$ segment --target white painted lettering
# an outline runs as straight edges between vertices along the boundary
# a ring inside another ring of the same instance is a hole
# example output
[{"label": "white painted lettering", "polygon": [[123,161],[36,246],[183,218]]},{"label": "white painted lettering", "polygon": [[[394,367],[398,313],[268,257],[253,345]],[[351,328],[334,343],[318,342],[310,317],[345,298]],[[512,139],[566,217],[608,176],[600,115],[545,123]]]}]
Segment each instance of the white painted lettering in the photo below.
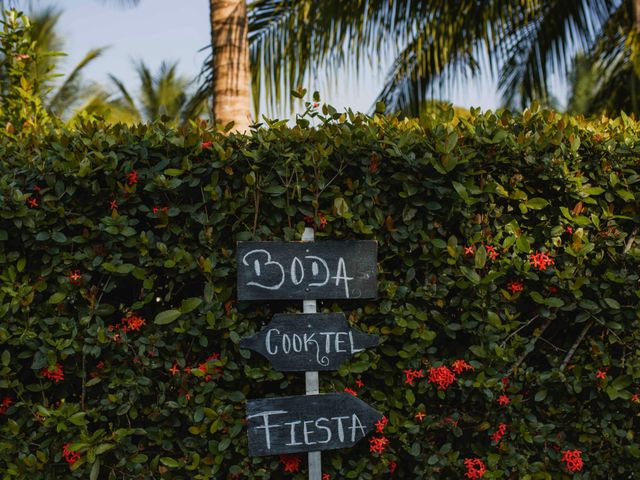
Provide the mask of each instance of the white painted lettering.
[{"label": "white painted lettering", "polygon": [[324,335],[326,338],[325,353],[327,353],[327,354],[331,352],[331,337],[336,333],[332,332],[319,332],[320,335]]},{"label": "white painted lettering", "polygon": [[366,434],[366,430],[362,424],[361,423],[358,416],[354,413],[352,416],[352,423],[351,427],[349,427],[351,430],[351,441],[354,442],[356,441],[356,435],[355,433],[357,429],[361,429],[361,435],[363,438]]},{"label": "white painted lettering", "polygon": [[365,349],[356,349],[353,337],[353,332],[349,330],[349,334],[350,348],[352,354],[360,352],[364,350]]},{"label": "white painted lettering", "polygon": [[322,443],[320,444],[328,443],[331,441],[332,435],[331,429],[329,427],[320,425],[320,422],[329,422],[329,419],[324,417],[323,417],[316,419],[315,424],[316,428],[320,429],[325,430],[327,436],[326,440],[322,441],[318,440],[317,444],[318,443]]},{"label": "white painted lettering", "polygon": [[344,430],[342,422],[343,419],[349,419],[349,417],[347,416],[344,416],[340,417],[333,417],[330,419],[335,420],[336,420],[338,424],[338,437],[340,441],[340,442],[344,442]]},{"label": "white painted lettering", "polygon": [[257,417],[262,417],[264,422],[262,426],[256,427],[256,430],[261,429],[265,429],[265,438],[268,451],[271,449],[270,429],[275,428],[281,427],[283,424],[279,424],[269,425],[269,416],[274,415],[286,414],[289,411],[278,410],[276,411],[267,411],[252,415],[248,416],[247,420]]},{"label": "white painted lettering", "polygon": [[296,442],[295,435],[295,425],[299,424],[302,422],[300,421],[295,421],[293,422],[285,422],[285,425],[289,425],[291,426],[290,431],[290,443],[289,443],[285,445],[290,446],[302,445],[302,443],[300,442]]},{"label": "white painted lettering", "polygon": [[346,343],[346,340],[340,340],[341,336],[347,336],[347,332],[337,332],[335,335],[335,352],[338,353],[346,353],[347,351],[348,350],[342,348],[340,344]]},{"label": "white painted lettering", "polygon": [[302,338],[297,334],[293,334],[292,339],[292,347],[294,352],[299,353],[302,351]]},{"label": "white painted lettering", "polygon": [[[305,256],[306,259],[310,259],[319,261],[323,266],[325,270],[325,277],[323,281],[317,282],[309,283],[309,287],[321,287],[326,285],[329,281],[330,277],[330,273],[329,268],[326,261],[320,257],[314,256]],[[318,276],[319,272],[317,271],[319,270],[316,262],[313,262],[312,267],[312,272],[314,277]]]},{"label": "white painted lettering", "polygon": [[291,348],[291,341],[288,335],[284,334],[282,338],[282,347],[285,354],[287,354],[290,352]]},{"label": "white painted lettering", "polygon": [[[249,265],[247,257],[258,254],[263,254],[266,258],[265,266],[273,265],[277,266],[280,271],[280,280],[278,283],[271,285],[265,285],[253,281],[247,282],[247,285],[261,288],[269,290],[277,290],[284,284],[285,278],[285,271],[283,266],[278,262],[272,261],[271,254],[267,251],[262,249],[250,250],[245,254],[242,261],[245,266]],[[258,259],[254,259],[254,268],[256,276],[260,276],[262,272],[261,265]]]},{"label": "white painted lettering", "polygon": [[[299,285],[303,281],[304,277],[304,268],[301,261],[298,257],[293,257],[291,265],[291,273],[290,271],[291,282],[295,285]],[[298,277],[296,270],[299,269],[300,277]]]},{"label": "white painted lettering", "polygon": [[281,332],[277,329],[269,329],[266,336],[265,341],[267,351],[270,355],[274,355],[278,353],[278,349],[275,345],[272,351],[271,347],[271,336],[272,332],[275,332],[275,334],[279,334]]},{"label": "white painted lettering", "polygon": [[312,420],[310,421],[304,421],[303,424],[303,429],[304,441],[305,445],[313,445],[317,443],[318,442],[311,442],[309,439],[309,435],[315,432],[314,431],[314,430],[309,431],[307,428],[307,424],[311,424],[316,423]]},{"label": "white painted lettering", "polygon": [[353,277],[347,277],[346,266],[344,260],[341,256],[338,262],[336,276],[331,278],[336,280],[335,286],[339,286],[341,280],[344,281],[345,293],[346,298],[350,298],[349,288],[348,284],[349,280],[353,280]]}]

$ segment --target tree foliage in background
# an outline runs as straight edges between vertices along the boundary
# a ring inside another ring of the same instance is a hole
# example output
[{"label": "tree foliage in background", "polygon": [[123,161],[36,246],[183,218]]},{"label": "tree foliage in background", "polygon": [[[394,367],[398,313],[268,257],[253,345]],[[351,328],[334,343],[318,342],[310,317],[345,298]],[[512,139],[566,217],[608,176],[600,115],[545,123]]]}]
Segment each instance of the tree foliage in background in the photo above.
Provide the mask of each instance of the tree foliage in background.
[{"label": "tree foliage in background", "polygon": [[[314,225],[318,239],[376,239],[379,243],[378,265],[379,297],[371,301],[319,302],[320,311],[344,311],[353,327],[381,336],[381,344],[320,378],[322,392],[350,390],[387,416],[388,424],[354,448],[324,453],[324,472],[334,479],[409,478],[462,478],[471,470],[488,479],[630,478],[636,475],[640,446],[636,436],[640,395],[640,255],[639,124],[625,116],[591,123],[534,106],[520,115],[473,111],[453,123],[453,111],[445,109],[418,122],[341,113],[311,104],[292,128],[277,120],[244,136],[204,130],[194,123],[176,130],[162,123],[130,127],[81,118],[73,130],[49,116],[17,62],[9,70],[12,82],[0,100],[0,461],[6,479],[256,479],[307,478],[303,472],[283,473],[294,459],[247,457],[245,399],[304,392],[304,376],[273,371],[263,358],[239,347],[239,339],[257,332],[275,313],[299,308],[288,302],[236,302],[235,251],[237,240],[298,240],[306,225]],[[3,36],[5,52],[33,55],[20,40],[21,22],[17,20]]]},{"label": "tree foliage in background", "polygon": [[549,81],[553,72],[564,78],[572,71],[574,52],[582,50],[592,64],[597,66],[600,79],[590,101],[594,107],[588,111],[615,110],[638,111],[635,95],[638,72],[633,67],[638,50],[635,32],[634,0],[574,0],[528,1],[494,0],[480,2],[464,0],[447,1],[377,0],[365,2],[357,0],[258,0],[251,3],[249,13],[252,68],[254,72],[254,92],[265,91],[269,103],[272,107],[284,101],[290,89],[317,77],[322,68],[329,68],[328,79],[335,75],[337,69],[347,67],[357,71],[366,60],[376,68],[381,58],[394,58],[379,97],[391,111],[417,116],[422,102],[470,75],[480,74],[497,76],[505,101],[512,106],[523,107],[535,100],[551,104]]}]

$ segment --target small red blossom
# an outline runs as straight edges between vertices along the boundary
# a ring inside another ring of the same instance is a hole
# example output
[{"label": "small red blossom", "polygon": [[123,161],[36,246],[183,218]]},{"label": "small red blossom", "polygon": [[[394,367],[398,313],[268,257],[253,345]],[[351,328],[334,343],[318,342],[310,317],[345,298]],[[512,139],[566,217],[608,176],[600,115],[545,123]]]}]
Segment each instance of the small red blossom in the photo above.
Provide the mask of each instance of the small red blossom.
[{"label": "small red blossom", "polygon": [[640,399],[639,394],[634,394],[631,399],[632,402],[639,403],[640,401]]},{"label": "small red blossom", "polygon": [[63,446],[63,455],[65,460],[69,465],[73,465],[74,463],[80,459],[81,455],[80,453],[75,451],[69,450],[69,445],[68,443]]},{"label": "small red blossom", "polygon": [[425,413],[420,411],[421,412],[416,413],[415,418],[421,422],[423,422],[423,421],[426,416],[426,414]]},{"label": "small red blossom", "polygon": [[443,365],[443,366],[433,368],[429,369],[429,377],[428,382],[437,384],[439,390],[445,390],[455,381],[456,377],[454,373],[447,367]]},{"label": "small red blossom", "polygon": [[502,385],[502,389],[504,390],[508,387],[509,381],[509,377],[503,377],[501,380]]},{"label": "small red blossom", "polygon": [[382,454],[386,448],[389,442],[387,438],[383,435],[379,437],[373,437],[369,439],[370,445],[370,452],[373,453]]},{"label": "small red blossom", "polygon": [[206,141],[201,143],[201,148],[203,149],[207,149],[212,147],[213,143],[212,141]]},{"label": "small red blossom", "polygon": [[453,427],[457,427],[459,423],[459,421],[458,420],[454,420],[450,417],[446,416],[448,417],[444,417],[442,421],[443,425],[448,424],[452,425]]},{"label": "small red blossom", "polygon": [[524,289],[524,283],[520,281],[513,281],[507,284],[507,289],[511,291],[512,294],[519,293],[517,292],[522,292]]},{"label": "small red blossom", "polygon": [[72,285],[79,285],[82,279],[82,274],[81,276],[80,270],[73,270],[69,275],[68,277]]},{"label": "small red blossom", "polygon": [[0,405],[0,415],[3,415],[9,408],[13,403],[13,399],[9,396],[5,396],[2,401]]},{"label": "small red blossom", "polygon": [[126,174],[128,184],[131,185],[138,183],[139,178],[136,170],[132,170],[132,171]]},{"label": "small red blossom", "polygon": [[511,402],[511,401],[508,396],[503,394],[504,395],[500,395],[498,399],[498,404],[501,406],[505,406],[510,404]]},{"label": "small red blossom", "polygon": [[483,477],[487,469],[481,459],[477,458],[468,458],[464,460],[465,467],[467,468],[466,477],[470,479],[478,479]]},{"label": "small red blossom", "polygon": [[603,370],[598,370],[596,373],[595,378],[598,380],[603,380],[607,379],[607,370],[609,369],[605,369]]},{"label": "small red blossom", "polygon": [[474,371],[475,369],[472,365],[468,364],[465,360],[461,359],[457,360],[455,360],[452,365],[452,369],[456,374],[460,374],[464,372],[465,371]]},{"label": "small red blossom", "polygon": [[103,369],[105,365],[104,361],[100,361],[96,364],[96,368],[99,369]]},{"label": "small red blossom", "polygon": [[358,388],[360,388],[364,387],[364,382],[360,379],[356,379],[355,382]]},{"label": "small red blossom", "polygon": [[541,271],[545,271],[548,267],[555,264],[554,260],[547,254],[548,253],[536,251],[535,254],[529,254],[529,261],[532,267],[537,269]]},{"label": "small red blossom", "polygon": [[376,431],[379,433],[383,433],[384,429],[388,423],[388,418],[384,415],[382,418],[375,423]]},{"label": "small red blossom", "polygon": [[157,214],[161,212],[167,214],[169,208],[165,206],[166,207],[162,207],[154,206],[152,210],[154,214]]},{"label": "small red blossom", "polygon": [[115,199],[110,201],[110,209],[112,210],[116,210],[118,208],[118,204],[116,200]]},{"label": "small red blossom", "polygon": [[180,368],[178,367],[176,362],[174,362],[172,366],[169,370],[169,371],[174,377],[179,371],[180,373]]},{"label": "small red blossom", "polygon": [[142,326],[146,324],[146,320],[138,316],[133,315],[126,317],[122,318],[121,322],[121,330],[125,332],[132,331],[139,331]]},{"label": "small red blossom", "polygon": [[498,258],[499,254],[495,249],[494,247],[490,245],[486,245],[485,248],[490,259],[495,261]]},{"label": "small red blossom", "polygon": [[357,397],[357,391],[356,393],[353,389],[346,387],[344,388],[344,392],[345,392]]},{"label": "small red blossom", "polygon": [[301,462],[301,457],[298,455],[289,454],[287,455],[280,455],[280,462],[284,467],[284,472],[298,472],[300,468]]},{"label": "small red blossom", "polygon": [[330,474],[326,473],[323,473],[322,478],[322,480],[331,480],[331,478]]},{"label": "small red blossom", "polygon": [[40,373],[44,377],[48,379],[54,380],[56,384],[60,381],[64,380],[64,374],[62,366],[60,363],[56,363],[53,367],[46,367],[42,369]]},{"label": "small red blossom", "polygon": [[404,370],[405,378],[405,384],[408,384],[412,386],[414,385],[414,380],[418,378],[423,378],[424,374],[423,370],[407,369]]},{"label": "small red blossom", "polygon": [[554,295],[558,293],[558,288],[555,286],[551,286],[547,288],[550,294]]},{"label": "small red blossom", "polygon": [[315,102],[314,101],[313,106],[314,109],[319,107],[319,103]]},{"label": "small red blossom", "polygon": [[391,475],[393,475],[395,472],[397,468],[397,463],[394,461],[390,461],[389,464],[389,470]]},{"label": "small red blossom", "polygon": [[475,251],[475,249],[473,245],[465,247],[464,248],[464,254],[469,256],[474,255]]},{"label": "small red blossom", "polygon": [[573,228],[571,226],[567,226],[565,230],[567,234],[573,234]]},{"label": "small red blossom", "polygon": [[327,224],[327,220],[326,217],[323,212],[319,211],[318,214],[319,223],[319,227],[322,231],[326,226]]},{"label": "small red blossom", "polygon": [[497,429],[491,436],[491,440],[496,443],[499,443],[504,435],[505,435],[507,429],[507,425],[504,423],[500,423]]},{"label": "small red blossom", "polygon": [[562,452],[562,458],[568,471],[573,472],[581,471],[584,465],[583,461],[581,457],[582,453],[580,450],[566,450]]},{"label": "small red blossom", "polygon": [[26,201],[28,207],[31,208],[35,208],[39,206],[39,200],[35,197],[29,197]]}]

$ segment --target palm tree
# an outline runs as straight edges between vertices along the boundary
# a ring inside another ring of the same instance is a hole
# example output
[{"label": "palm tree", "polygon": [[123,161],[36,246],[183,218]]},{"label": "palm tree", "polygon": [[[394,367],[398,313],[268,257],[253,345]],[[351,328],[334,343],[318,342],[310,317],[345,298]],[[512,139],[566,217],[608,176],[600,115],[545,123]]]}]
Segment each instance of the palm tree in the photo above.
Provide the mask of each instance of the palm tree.
[{"label": "palm tree", "polygon": [[[506,101],[524,106],[535,98],[549,103],[550,97],[547,80],[553,70],[566,75],[572,68],[573,52],[581,48],[594,60],[620,71],[634,61],[626,46],[637,48],[637,27],[640,23],[640,0],[383,0],[256,0],[249,5],[249,36],[254,92],[266,87],[274,103],[286,99],[286,93],[317,74],[319,65],[335,70],[345,66],[358,71],[368,57],[373,64],[382,57],[391,55],[394,60],[377,100],[384,101],[391,110],[418,114],[421,103],[442,87],[450,86],[454,81],[482,71],[498,77],[501,91]],[[629,89],[629,83],[622,80],[619,88]],[[606,45],[613,37],[617,41]]]},{"label": "palm tree", "polygon": [[[211,114],[213,122],[225,126],[233,122],[230,131],[247,132],[251,120],[250,103],[250,86],[247,5],[245,0],[209,0],[210,9],[211,41],[210,45],[211,53],[207,59],[201,75],[203,80],[189,107],[191,109],[197,108],[206,98],[211,100]],[[133,6],[138,5],[141,0],[111,0],[122,5]]]},{"label": "palm tree", "polygon": [[157,74],[153,75],[148,67],[144,62],[140,60],[135,66],[140,82],[140,93],[138,102],[136,102],[121,80],[112,75],[110,77],[120,95],[117,99],[98,91],[92,103],[84,108],[93,112],[105,115],[108,120],[115,121],[123,121],[127,123],[158,120],[162,118],[169,123],[178,124],[199,116],[205,109],[204,102],[198,102],[189,97],[187,92],[192,81],[177,74],[177,63],[171,63],[163,62]]}]

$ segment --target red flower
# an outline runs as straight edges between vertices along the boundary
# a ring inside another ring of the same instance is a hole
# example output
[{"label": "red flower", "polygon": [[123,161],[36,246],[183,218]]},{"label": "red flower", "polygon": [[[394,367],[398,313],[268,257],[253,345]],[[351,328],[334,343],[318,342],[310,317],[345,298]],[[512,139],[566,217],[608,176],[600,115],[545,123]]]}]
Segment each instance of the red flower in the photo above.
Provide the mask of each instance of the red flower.
[{"label": "red flower", "polygon": [[384,429],[388,423],[388,418],[384,415],[382,418],[375,423],[376,431],[379,433],[383,433]]},{"label": "red flower", "polygon": [[69,450],[69,445],[68,443],[63,446],[63,455],[65,459],[65,460],[69,465],[73,465],[76,461],[80,459],[81,455],[80,453],[75,451]]},{"label": "red flower", "polygon": [[287,455],[280,455],[280,463],[283,464],[285,472],[298,472],[301,464],[301,459],[299,455],[293,455],[289,454]]},{"label": "red flower", "polygon": [[601,380],[605,380],[607,377],[607,370],[609,369],[605,369],[603,370],[598,370],[595,375],[596,379]]},{"label": "red flower", "polygon": [[475,368],[464,360],[462,359],[458,359],[460,360],[455,360],[452,365],[452,369],[456,374],[460,374],[464,371],[471,371],[475,370]]},{"label": "red flower", "polygon": [[507,284],[507,290],[508,288],[511,292],[513,294],[524,291],[524,286],[523,282],[517,281],[513,281]]},{"label": "red flower", "polygon": [[27,204],[29,208],[35,208],[39,206],[39,202],[37,198],[33,197],[29,197],[26,201]]},{"label": "red flower", "polygon": [[160,207],[154,206],[152,210],[154,214],[158,214],[159,212],[166,213],[164,214],[168,213],[168,207]]},{"label": "red flower", "polygon": [[511,402],[508,396],[503,394],[499,396],[498,401],[499,405],[504,406],[509,405]]},{"label": "red flower", "polygon": [[433,368],[429,369],[429,377],[428,382],[437,384],[439,389],[444,391],[455,381],[456,377],[454,373],[447,367],[443,365],[443,366]]},{"label": "red flower", "polygon": [[509,377],[503,377],[501,380],[502,385],[502,389],[504,390],[508,387],[509,381]]},{"label": "red flower", "polygon": [[201,148],[204,149],[211,148],[213,144],[213,142],[211,141],[206,141],[201,143]]},{"label": "red flower", "polygon": [[9,396],[5,396],[2,401],[0,405],[0,415],[3,415],[13,403],[13,399]]},{"label": "red flower", "polygon": [[146,320],[141,317],[137,316],[130,316],[122,318],[121,322],[121,330],[125,332],[132,331],[139,331],[142,326],[146,324]]},{"label": "red flower", "polygon": [[82,279],[82,274],[81,276],[80,270],[73,270],[69,275],[69,279],[71,284],[74,285],[79,285]]},{"label": "red flower", "polygon": [[553,295],[554,295],[558,292],[558,288],[555,286],[552,286],[548,287],[549,292]]},{"label": "red flower", "polygon": [[469,256],[474,255],[475,250],[473,245],[466,247],[464,247],[464,254]]},{"label": "red flower", "polygon": [[483,462],[478,458],[468,458],[463,461],[467,469],[466,477],[470,479],[477,479],[482,478],[486,471],[486,468]]},{"label": "red flower", "polygon": [[97,369],[103,369],[105,365],[104,362],[105,361],[99,361],[96,366]]},{"label": "red flower", "polygon": [[180,370],[178,367],[176,362],[174,362],[172,367],[169,370],[174,377]]},{"label": "red flower", "polygon": [[319,227],[321,230],[325,228],[327,224],[327,220],[326,217],[323,212],[319,211],[318,214],[319,223]]},{"label": "red flower", "polygon": [[344,388],[344,392],[348,393],[354,396],[358,396],[356,392],[353,389],[346,387]]},{"label": "red flower", "polygon": [[118,208],[118,204],[116,200],[115,199],[110,201],[110,209],[113,210],[117,209]]},{"label": "red flower", "polygon": [[322,480],[331,480],[331,476],[327,473],[323,473],[322,476]]},{"label": "red flower", "polygon": [[554,260],[546,253],[537,251],[535,254],[530,254],[529,261],[532,267],[537,269],[541,271],[545,271],[548,267],[555,264]]},{"label": "red flower", "polygon": [[566,464],[566,468],[571,472],[581,471],[583,467],[583,461],[581,457],[582,452],[579,450],[567,450],[562,452],[562,459]]},{"label": "red flower", "polygon": [[634,394],[631,399],[631,401],[636,403],[640,402],[640,398],[638,394]]},{"label": "red flower", "polygon": [[565,230],[568,234],[573,234],[573,228],[571,226],[567,226]]},{"label": "red flower", "polygon": [[370,452],[375,453],[382,454],[389,442],[387,438],[384,435],[379,437],[373,437],[369,439],[370,445]]},{"label": "red flower", "polygon": [[389,470],[391,475],[393,475],[394,474],[396,469],[397,469],[397,463],[394,461],[390,461],[389,464]]},{"label": "red flower", "polygon": [[423,421],[426,416],[427,415],[423,412],[418,412],[415,416],[415,418],[421,422],[423,422]]},{"label": "red flower", "polygon": [[64,374],[63,369],[60,363],[56,363],[54,367],[46,367],[41,370],[41,375],[44,377],[55,381],[56,385],[59,381],[64,380]]},{"label": "red flower", "polygon": [[359,389],[360,388],[364,387],[364,382],[360,379],[356,379],[356,381],[355,382]]},{"label": "red flower", "polygon": [[492,442],[499,443],[501,439],[504,435],[505,434],[507,429],[507,425],[504,423],[500,423],[497,430],[491,435]]},{"label": "red flower", "polygon": [[404,370],[405,378],[405,383],[410,385],[413,386],[414,384],[414,380],[418,378],[423,378],[424,374],[422,370],[406,369]]},{"label": "red flower", "polygon": [[126,174],[128,184],[131,185],[138,183],[138,175],[136,170],[132,170],[132,171]]},{"label": "red flower", "polygon": [[490,258],[495,261],[499,255],[498,253],[493,246],[487,245],[486,244],[485,248]]}]

